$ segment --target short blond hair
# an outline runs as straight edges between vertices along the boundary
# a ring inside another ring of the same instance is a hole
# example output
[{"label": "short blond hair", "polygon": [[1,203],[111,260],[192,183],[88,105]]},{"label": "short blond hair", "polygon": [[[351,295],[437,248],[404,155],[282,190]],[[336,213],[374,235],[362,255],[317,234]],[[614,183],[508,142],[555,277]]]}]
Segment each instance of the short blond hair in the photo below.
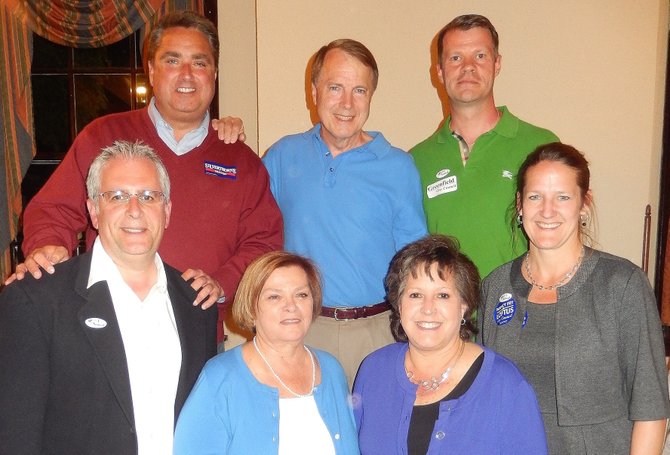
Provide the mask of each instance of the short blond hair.
[{"label": "short blond hair", "polygon": [[233,319],[241,328],[252,331],[255,329],[255,322],[258,303],[262,289],[270,275],[276,270],[283,267],[297,266],[306,273],[309,287],[313,298],[313,321],[320,314],[322,303],[322,291],[318,269],[311,260],[298,255],[282,251],[274,251],[265,254],[252,262],[246,270],[239,284],[232,310]]}]

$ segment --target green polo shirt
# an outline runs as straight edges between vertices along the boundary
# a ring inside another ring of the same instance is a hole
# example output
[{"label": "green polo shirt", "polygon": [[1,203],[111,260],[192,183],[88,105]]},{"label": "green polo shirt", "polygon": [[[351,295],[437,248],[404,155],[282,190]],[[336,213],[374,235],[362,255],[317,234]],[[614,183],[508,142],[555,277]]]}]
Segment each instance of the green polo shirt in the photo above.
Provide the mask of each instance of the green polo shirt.
[{"label": "green polo shirt", "polygon": [[453,137],[449,128],[450,117],[446,119],[443,127],[411,150],[421,178],[424,207],[429,232],[451,235],[458,239],[464,252],[473,260],[483,278],[494,269],[523,253],[527,248],[524,237],[513,240],[512,221],[514,217],[514,207],[517,171],[526,156],[538,146],[558,140],[557,136],[550,131],[529,124],[519,119],[502,106],[498,108],[503,114],[494,128],[477,139],[471,149],[467,165],[463,164],[458,140]]}]

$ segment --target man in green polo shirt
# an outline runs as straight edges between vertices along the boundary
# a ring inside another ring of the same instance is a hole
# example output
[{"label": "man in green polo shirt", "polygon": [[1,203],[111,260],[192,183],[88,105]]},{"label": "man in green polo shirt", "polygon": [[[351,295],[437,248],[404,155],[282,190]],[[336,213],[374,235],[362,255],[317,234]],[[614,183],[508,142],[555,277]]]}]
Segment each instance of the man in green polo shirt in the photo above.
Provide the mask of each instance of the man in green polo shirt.
[{"label": "man in green polo shirt", "polygon": [[476,263],[482,278],[498,266],[513,259],[525,251],[527,247],[524,237],[512,233],[511,225],[514,213],[515,183],[517,170],[527,155],[539,145],[559,140],[552,132],[526,123],[511,114],[505,106],[496,107],[493,94],[494,81],[501,68],[501,56],[498,52],[498,34],[488,19],[479,15],[466,15],[455,18],[438,33],[438,78],[445,88],[449,99],[450,115],[439,130],[411,150],[421,177],[425,210],[429,232],[455,236],[460,241],[463,251]]}]

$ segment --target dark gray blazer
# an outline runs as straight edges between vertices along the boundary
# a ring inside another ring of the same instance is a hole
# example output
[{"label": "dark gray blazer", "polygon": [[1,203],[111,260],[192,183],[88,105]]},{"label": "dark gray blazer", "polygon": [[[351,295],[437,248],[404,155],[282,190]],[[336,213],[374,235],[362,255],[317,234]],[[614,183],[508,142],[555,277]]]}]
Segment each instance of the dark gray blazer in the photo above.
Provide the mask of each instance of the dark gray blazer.
[{"label": "dark gray blazer", "polygon": [[[670,407],[661,326],[654,296],[645,273],[628,260],[603,252],[587,248],[581,265],[571,280],[557,290],[554,366],[556,381],[558,424],[562,426],[583,426],[586,445],[593,449],[591,453],[619,453],[611,449],[612,444],[623,453],[629,453],[631,432],[607,430],[611,424],[624,421],[630,429],[634,420],[660,420],[670,416]],[[521,275],[523,256],[494,270],[483,282],[477,341],[514,361],[518,360],[517,348],[525,325],[525,318],[531,286]],[[549,405],[541,402],[541,408]]]},{"label": "dark gray blazer", "polygon": [[[0,454],[133,454],[138,453],[128,369],[120,330],[106,282],[100,282],[86,289],[92,256],[88,253],[58,264],[53,275],[45,274],[39,281],[29,277],[6,287],[0,295]],[[205,362],[216,354],[216,326],[217,314],[215,306],[206,311],[192,305],[196,293],[181,277],[179,272],[165,264],[168,288],[181,345],[182,363],[175,403],[175,421]],[[108,324],[103,328],[91,328],[84,322],[90,318],[100,318]]]}]

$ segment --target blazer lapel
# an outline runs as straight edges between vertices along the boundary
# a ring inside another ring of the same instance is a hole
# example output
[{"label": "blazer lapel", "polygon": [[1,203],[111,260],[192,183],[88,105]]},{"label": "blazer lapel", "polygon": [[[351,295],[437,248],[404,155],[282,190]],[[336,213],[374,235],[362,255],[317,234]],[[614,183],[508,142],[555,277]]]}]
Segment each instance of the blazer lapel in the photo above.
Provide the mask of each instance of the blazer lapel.
[{"label": "blazer lapel", "polygon": [[76,286],[79,293],[85,298],[86,302],[78,312],[79,322],[84,332],[92,346],[117,400],[132,427],[135,426],[129,375],[126,356],[120,330],[112,302],[111,296],[106,282],[98,282],[89,288],[85,289],[90,267],[89,259],[89,267],[85,267],[85,278],[81,272]]},{"label": "blazer lapel", "polygon": [[168,283],[168,290],[180,341],[182,358],[180,374],[177,392],[175,400],[175,423],[181,409],[188,395],[200,372],[202,359],[207,358],[205,354],[205,346],[203,334],[205,330],[204,319],[197,311],[204,313],[200,308],[194,308],[191,303],[196,298],[196,293],[181,276],[177,271],[164,264]]}]

